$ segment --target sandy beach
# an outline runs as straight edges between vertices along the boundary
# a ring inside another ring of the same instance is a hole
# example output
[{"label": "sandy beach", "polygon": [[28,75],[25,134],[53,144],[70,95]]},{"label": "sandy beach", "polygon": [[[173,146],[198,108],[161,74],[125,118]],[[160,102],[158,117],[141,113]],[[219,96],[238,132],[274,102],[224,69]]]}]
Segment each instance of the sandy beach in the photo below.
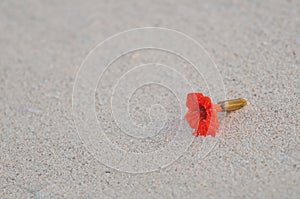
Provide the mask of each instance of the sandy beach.
[{"label": "sandy beach", "polygon": [[[218,198],[300,198],[300,108],[300,1],[295,0],[239,1],[232,0],[210,1],[110,1],[106,0],[94,1],[31,1],[1,0],[0,8],[0,198]],[[242,97],[248,99],[248,105],[240,110],[220,115],[221,124],[216,138],[208,137],[193,137],[193,132],[184,119],[186,94],[196,90],[210,96],[214,102]]]}]

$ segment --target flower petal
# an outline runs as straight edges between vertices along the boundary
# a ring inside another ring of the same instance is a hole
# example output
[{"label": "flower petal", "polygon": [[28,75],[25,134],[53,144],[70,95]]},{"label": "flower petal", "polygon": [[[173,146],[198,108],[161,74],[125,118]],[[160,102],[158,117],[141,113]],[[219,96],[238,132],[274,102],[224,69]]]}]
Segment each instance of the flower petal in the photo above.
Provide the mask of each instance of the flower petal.
[{"label": "flower petal", "polygon": [[212,106],[212,102],[210,98],[206,96],[203,96],[203,97],[199,99],[199,105],[205,107],[205,109],[210,109]]},{"label": "flower petal", "polygon": [[210,136],[215,137],[216,135],[217,130],[219,126],[219,122],[220,124],[216,110],[212,110],[211,113],[209,128],[208,127],[207,135],[212,135]]},{"label": "flower petal", "polygon": [[198,127],[199,119],[200,121],[200,116],[198,112],[194,111],[188,111],[186,115],[185,114],[185,118],[188,122],[191,128],[196,129]]},{"label": "flower petal", "polygon": [[200,100],[203,96],[202,93],[189,93],[187,96],[186,106],[190,109],[188,110],[198,110],[199,108],[199,98]]},{"label": "flower petal", "polygon": [[191,93],[187,95],[187,100],[186,105],[189,109],[185,117],[191,127],[191,128],[196,129],[196,130],[193,135],[196,136],[205,136],[210,135],[214,137],[216,136],[216,133],[219,126],[219,122],[218,115],[217,111],[213,108],[213,104],[210,98],[206,96],[205,96],[201,93]]}]

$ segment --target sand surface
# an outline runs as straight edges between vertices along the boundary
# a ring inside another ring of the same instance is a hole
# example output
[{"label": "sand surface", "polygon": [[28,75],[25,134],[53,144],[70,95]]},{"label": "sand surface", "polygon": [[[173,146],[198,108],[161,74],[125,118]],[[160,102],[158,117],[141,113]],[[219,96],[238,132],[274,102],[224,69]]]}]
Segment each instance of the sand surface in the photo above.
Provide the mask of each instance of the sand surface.
[{"label": "sand surface", "polygon": [[[300,110],[300,2],[296,0],[206,1],[103,1],[27,1],[1,0],[0,5],[0,198],[300,198],[300,161],[299,132]],[[184,99],[191,87],[213,97],[213,101],[241,97],[248,99],[249,105],[241,110],[222,116],[222,123],[217,138],[191,137],[193,130],[189,128],[183,118],[185,112]],[[200,74],[194,71],[190,63],[178,56],[162,50],[145,49],[128,53],[113,63],[99,76],[102,61],[108,61],[109,55],[120,55],[120,49],[137,44],[147,48],[149,39],[157,46],[164,45],[181,51],[192,58],[201,55],[195,67],[200,67]],[[81,64],[91,50],[102,41],[117,33],[138,27],[160,27],[173,29],[161,35],[159,29],[150,34],[136,32],[134,39],[125,36],[104,45],[104,50],[107,54],[98,51],[85,62],[92,67],[83,78],[76,79]],[[199,50],[184,39],[167,35],[174,30],[180,31],[199,42],[205,50]],[[72,110],[72,99],[74,84],[75,88],[75,106]],[[88,111],[95,100],[94,113]]]}]

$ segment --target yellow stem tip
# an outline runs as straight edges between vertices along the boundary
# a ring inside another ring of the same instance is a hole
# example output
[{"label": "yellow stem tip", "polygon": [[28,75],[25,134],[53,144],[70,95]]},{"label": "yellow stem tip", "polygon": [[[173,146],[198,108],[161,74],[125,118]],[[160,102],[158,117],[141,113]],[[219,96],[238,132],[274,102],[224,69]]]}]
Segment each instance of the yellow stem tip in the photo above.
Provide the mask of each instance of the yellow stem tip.
[{"label": "yellow stem tip", "polygon": [[227,100],[217,103],[221,105],[222,109],[222,111],[232,111],[240,109],[245,106],[247,105],[247,100],[243,98],[237,98],[239,99]]}]

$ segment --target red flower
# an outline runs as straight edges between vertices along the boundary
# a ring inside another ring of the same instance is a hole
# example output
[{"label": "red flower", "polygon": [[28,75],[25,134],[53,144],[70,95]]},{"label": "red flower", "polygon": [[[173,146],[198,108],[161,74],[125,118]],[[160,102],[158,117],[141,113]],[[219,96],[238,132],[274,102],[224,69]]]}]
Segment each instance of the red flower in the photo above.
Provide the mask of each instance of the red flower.
[{"label": "red flower", "polygon": [[219,122],[217,109],[215,107],[212,103],[211,99],[209,97],[205,96],[201,93],[191,93],[187,95],[186,107],[187,106],[189,110],[185,116],[185,118],[188,122],[191,128],[195,129],[196,130],[193,135],[197,137],[198,136],[205,136],[210,135],[214,137],[216,136],[216,132],[219,126]]}]

